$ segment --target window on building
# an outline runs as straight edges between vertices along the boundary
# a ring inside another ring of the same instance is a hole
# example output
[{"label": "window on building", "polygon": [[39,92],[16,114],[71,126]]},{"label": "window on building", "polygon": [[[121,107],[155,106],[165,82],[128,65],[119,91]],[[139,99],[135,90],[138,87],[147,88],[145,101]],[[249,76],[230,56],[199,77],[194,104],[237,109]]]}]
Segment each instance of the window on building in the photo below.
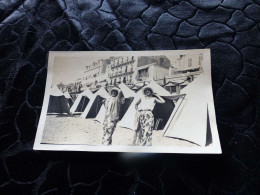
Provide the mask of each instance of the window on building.
[{"label": "window on building", "polygon": [[138,71],[138,74],[139,78],[148,77],[149,77],[149,75],[148,68],[144,68],[146,69],[142,69]]},{"label": "window on building", "polygon": [[127,72],[127,68],[128,68],[126,65],[125,72]]},{"label": "window on building", "polygon": [[126,83],[126,77],[123,78],[123,83]]},{"label": "window on building", "polygon": [[163,65],[164,63],[164,58],[161,57],[160,60],[160,65]]},{"label": "window on building", "polygon": [[133,61],[134,60],[134,56],[132,56],[131,60]]},{"label": "window on building", "polygon": [[188,59],[188,67],[191,67],[192,65],[192,59],[190,59],[192,58]]}]

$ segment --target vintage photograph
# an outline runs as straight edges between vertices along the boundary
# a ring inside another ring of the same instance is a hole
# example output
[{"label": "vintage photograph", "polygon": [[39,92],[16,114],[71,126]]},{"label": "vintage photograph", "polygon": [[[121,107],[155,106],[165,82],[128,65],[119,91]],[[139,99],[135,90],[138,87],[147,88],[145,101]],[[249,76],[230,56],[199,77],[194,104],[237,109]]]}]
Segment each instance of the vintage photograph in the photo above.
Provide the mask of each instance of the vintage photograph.
[{"label": "vintage photograph", "polygon": [[48,72],[43,106],[34,146],[34,150],[68,150],[91,151],[138,152],[173,153],[221,153],[221,149],[217,130],[211,83],[211,73],[210,50],[203,50],[134,51],[49,52]]}]

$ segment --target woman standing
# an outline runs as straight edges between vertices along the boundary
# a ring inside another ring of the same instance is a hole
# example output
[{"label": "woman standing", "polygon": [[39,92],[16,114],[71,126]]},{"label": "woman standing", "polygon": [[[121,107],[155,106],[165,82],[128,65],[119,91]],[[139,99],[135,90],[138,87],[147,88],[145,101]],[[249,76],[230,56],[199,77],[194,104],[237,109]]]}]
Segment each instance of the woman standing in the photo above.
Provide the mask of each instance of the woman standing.
[{"label": "woman standing", "polygon": [[119,118],[120,110],[123,103],[124,105],[124,98],[120,90],[116,88],[113,88],[110,93],[111,97],[104,101],[105,110],[105,118],[103,124],[103,128],[104,132],[103,133],[102,144],[105,145],[111,145],[112,143],[112,136]]},{"label": "woman standing", "polygon": [[145,146],[151,146],[152,144],[152,132],[154,124],[154,117],[152,112],[156,103],[165,103],[165,100],[161,97],[153,92],[153,90],[149,87],[144,87],[143,92],[144,96],[136,103],[135,107],[137,111],[136,118],[136,126],[133,143],[134,145]]}]

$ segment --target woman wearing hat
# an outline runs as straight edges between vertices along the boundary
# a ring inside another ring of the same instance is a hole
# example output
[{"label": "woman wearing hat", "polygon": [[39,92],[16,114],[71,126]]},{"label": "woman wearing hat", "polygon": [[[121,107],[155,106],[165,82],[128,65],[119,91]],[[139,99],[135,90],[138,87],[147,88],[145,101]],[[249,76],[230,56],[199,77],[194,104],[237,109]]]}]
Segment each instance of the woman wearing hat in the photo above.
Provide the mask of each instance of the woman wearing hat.
[{"label": "woman wearing hat", "polygon": [[110,97],[104,101],[105,110],[105,118],[103,124],[103,131],[104,129],[103,135],[102,144],[107,145],[111,145],[112,143],[112,136],[119,118],[120,110],[123,103],[124,105],[124,98],[120,90],[116,88],[113,88],[110,92]]},{"label": "woman wearing hat", "polygon": [[137,111],[136,118],[136,126],[133,143],[134,145],[145,146],[151,146],[152,144],[152,132],[154,124],[154,117],[152,112],[156,103],[165,103],[165,100],[161,97],[153,92],[152,88],[148,87],[144,87],[143,92],[144,96],[140,98],[140,100],[136,103],[135,107]]}]

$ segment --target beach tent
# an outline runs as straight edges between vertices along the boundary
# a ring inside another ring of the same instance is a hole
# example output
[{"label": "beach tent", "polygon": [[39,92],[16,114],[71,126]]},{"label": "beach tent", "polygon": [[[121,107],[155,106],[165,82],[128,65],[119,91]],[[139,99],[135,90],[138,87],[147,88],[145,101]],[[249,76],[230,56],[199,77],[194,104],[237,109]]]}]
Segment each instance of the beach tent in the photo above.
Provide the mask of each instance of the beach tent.
[{"label": "beach tent", "polygon": [[143,83],[137,83],[131,87],[131,90],[135,92],[137,92],[141,89],[143,89],[141,88],[145,86],[145,84]]},{"label": "beach tent", "polygon": [[59,87],[55,86],[51,88],[51,93],[50,95],[48,108],[47,112],[48,114],[53,113],[60,113],[58,114],[66,113],[70,114],[69,104],[67,99],[64,95],[58,88]]},{"label": "beach tent", "polygon": [[182,103],[180,107],[176,112],[177,117],[172,116],[169,120],[164,129],[165,133],[163,134],[168,137],[178,138],[190,141],[197,144],[201,146],[205,146],[206,142],[207,126],[207,102],[212,94],[211,89],[208,85],[209,81],[205,75],[201,74],[188,85],[181,90],[181,92],[186,94],[186,96]]},{"label": "beach tent", "polygon": [[120,83],[118,86],[118,87],[122,92],[124,96],[124,98],[128,98],[133,97],[137,94],[132,90],[124,83]]},{"label": "beach tent", "polygon": [[97,122],[103,123],[105,118],[105,109],[104,105],[102,105],[97,115],[94,120],[99,121]]},{"label": "beach tent", "polygon": [[108,97],[109,96],[108,92],[103,88],[105,87],[101,87],[94,95],[90,97],[89,104],[88,102],[87,106],[84,111],[81,115],[82,118],[95,118],[100,110],[102,106],[102,101]]},{"label": "beach tent", "polygon": [[181,86],[186,86],[187,84],[186,85],[186,80],[184,79],[177,79],[177,80],[175,79],[174,81],[170,81],[168,82],[164,85],[162,86],[169,91],[171,92],[169,93],[175,93],[176,91],[177,95],[183,87]]},{"label": "beach tent", "polygon": [[69,93],[68,92],[67,90],[64,94],[64,95],[68,101],[69,105],[70,108],[73,104],[73,101]]},{"label": "beach tent", "polygon": [[78,112],[82,113],[84,111],[88,104],[90,100],[90,99],[93,95],[93,94],[87,87],[87,89],[83,91],[83,92],[78,95],[75,101],[70,110],[71,113],[80,113]]},{"label": "beach tent", "polygon": [[135,91],[131,90],[126,84],[122,83],[118,85],[119,88],[122,92],[125,99],[125,101],[121,108],[119,120],[121,120],[127,111],[130,106],[136,95]]},{"label": "beach tent", "polygon": [[[158,128],[163,129],[166,123],[170,117],[173,111],[175,106],[174,102],[178,100],[181,97],[183,97],[183,95],[170,94],[170,93],[154,81],[152,81],[146,86],[152,88],[153,91],[164,98],[165,102],[164,104],[157,104],[154,108],[153,112],[155,119],[155,128],[158,129]],[[121,121],[119,121],[118,126],[131,129],[134,130],[135,128],[135,118],[136,112],[135,105],[138,101],[143,95],[143,93],[141,89],[136,95],[130,106]]]},{"label": "beach tent", "polygon": [[[125,99],[125,101],[121,108],[119,119],[120,120],[122,119],[132,102],[136,94],[136,93],[123,83],[122,83],[118,85],[118,87],[121,91]],[[103,104],[98,114],[95,119],[95,120],[101,122],[99,123],[103,123],[105,116],[105,108]]]},{"label": "beach tent", "polygon": [[136,92],[138,91],[140,87],[138,87],[134,85],[131,89],[132,90]]}]

